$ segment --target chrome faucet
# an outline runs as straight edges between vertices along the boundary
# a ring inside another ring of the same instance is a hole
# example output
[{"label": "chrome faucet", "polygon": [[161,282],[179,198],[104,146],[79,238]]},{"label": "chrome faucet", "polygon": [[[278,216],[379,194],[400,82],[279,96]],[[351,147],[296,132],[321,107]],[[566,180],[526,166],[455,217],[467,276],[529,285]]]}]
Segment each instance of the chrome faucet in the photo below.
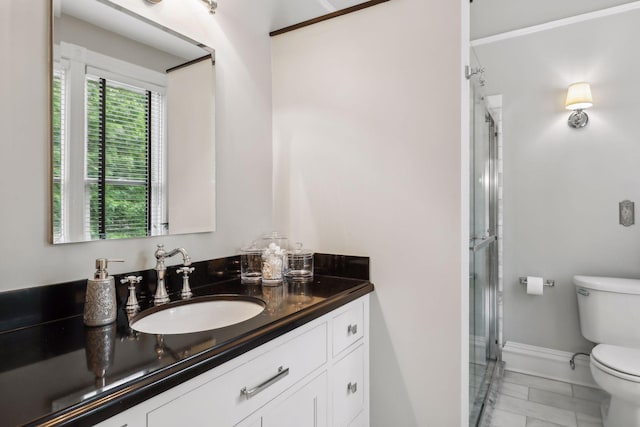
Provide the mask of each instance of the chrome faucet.
[{"label": "chrome faucet", "polygon": [[165,258],[169,258],[181,252],[184,266],[189,266],[191,263],[189,256],[184,248],[178,248],[174,249],[169,252],[165,252],[163,244],[158,244],[154,255],[157,261],[155,269],[157,272],[157,286],[154,298],[154,305],[158,305],[166,303],[170,301],[165,285],[165,277],[166,267],[164,262]]}]

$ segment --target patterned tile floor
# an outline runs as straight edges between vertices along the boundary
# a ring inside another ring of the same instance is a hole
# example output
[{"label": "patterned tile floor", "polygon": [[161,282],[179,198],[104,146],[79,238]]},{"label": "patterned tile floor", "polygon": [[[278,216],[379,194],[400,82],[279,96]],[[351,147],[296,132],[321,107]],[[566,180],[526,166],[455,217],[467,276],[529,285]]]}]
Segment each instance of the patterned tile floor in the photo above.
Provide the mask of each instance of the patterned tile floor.
[{"label": "patterned tile floor", "polygon": [[514,372],[505,371],[493,411],[491,415],[491,427],[602,427],[600,408],[601,402],[609,400],[609,395],[602,390]]}]

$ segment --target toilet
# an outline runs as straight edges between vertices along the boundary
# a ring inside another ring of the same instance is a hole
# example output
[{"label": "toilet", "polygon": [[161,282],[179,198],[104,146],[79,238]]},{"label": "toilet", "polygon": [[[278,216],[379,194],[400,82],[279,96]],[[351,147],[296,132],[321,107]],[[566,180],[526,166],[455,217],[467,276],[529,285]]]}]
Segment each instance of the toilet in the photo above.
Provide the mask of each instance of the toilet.
[{"label": "toilet", "polygon": [[603,411],[603,422],[605,427],[640,427],[640,280],[605,277],[585,276],[574,276],[573,280],[577,295],[581,332],[585,338],[597,344],[592,350],[590,360],[590,369],[596,383],[612,397],[609,407]]}]

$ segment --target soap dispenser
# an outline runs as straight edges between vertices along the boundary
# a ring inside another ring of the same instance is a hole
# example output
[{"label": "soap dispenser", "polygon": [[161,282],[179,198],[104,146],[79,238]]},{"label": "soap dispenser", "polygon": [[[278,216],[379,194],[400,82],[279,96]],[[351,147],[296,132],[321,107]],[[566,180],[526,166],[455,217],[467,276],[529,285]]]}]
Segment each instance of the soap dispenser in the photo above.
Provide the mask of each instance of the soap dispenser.
[{"label": "soap dispenser", "polygon": [[86,291],[83,320],[86,326],[102,326],[114,322],[117,316],[117,305],[115,283],[113,276],[108,275],[107,267],[109,262],[124,262],[124,260],[100,258],[96,260],[96,271],[93,278],[88,278]]}]

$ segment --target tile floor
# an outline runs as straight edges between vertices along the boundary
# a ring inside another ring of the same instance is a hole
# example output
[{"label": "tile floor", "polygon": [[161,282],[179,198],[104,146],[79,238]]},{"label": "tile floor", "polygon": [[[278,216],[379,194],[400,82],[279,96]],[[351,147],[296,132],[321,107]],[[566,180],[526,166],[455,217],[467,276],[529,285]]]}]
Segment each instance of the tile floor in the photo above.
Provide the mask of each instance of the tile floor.
[{"label": "tile floor", "polygon": [[505,371],[491,417],[491,427],[602,427],[600,404],[610,397],[602,390],[514,372]]}]

